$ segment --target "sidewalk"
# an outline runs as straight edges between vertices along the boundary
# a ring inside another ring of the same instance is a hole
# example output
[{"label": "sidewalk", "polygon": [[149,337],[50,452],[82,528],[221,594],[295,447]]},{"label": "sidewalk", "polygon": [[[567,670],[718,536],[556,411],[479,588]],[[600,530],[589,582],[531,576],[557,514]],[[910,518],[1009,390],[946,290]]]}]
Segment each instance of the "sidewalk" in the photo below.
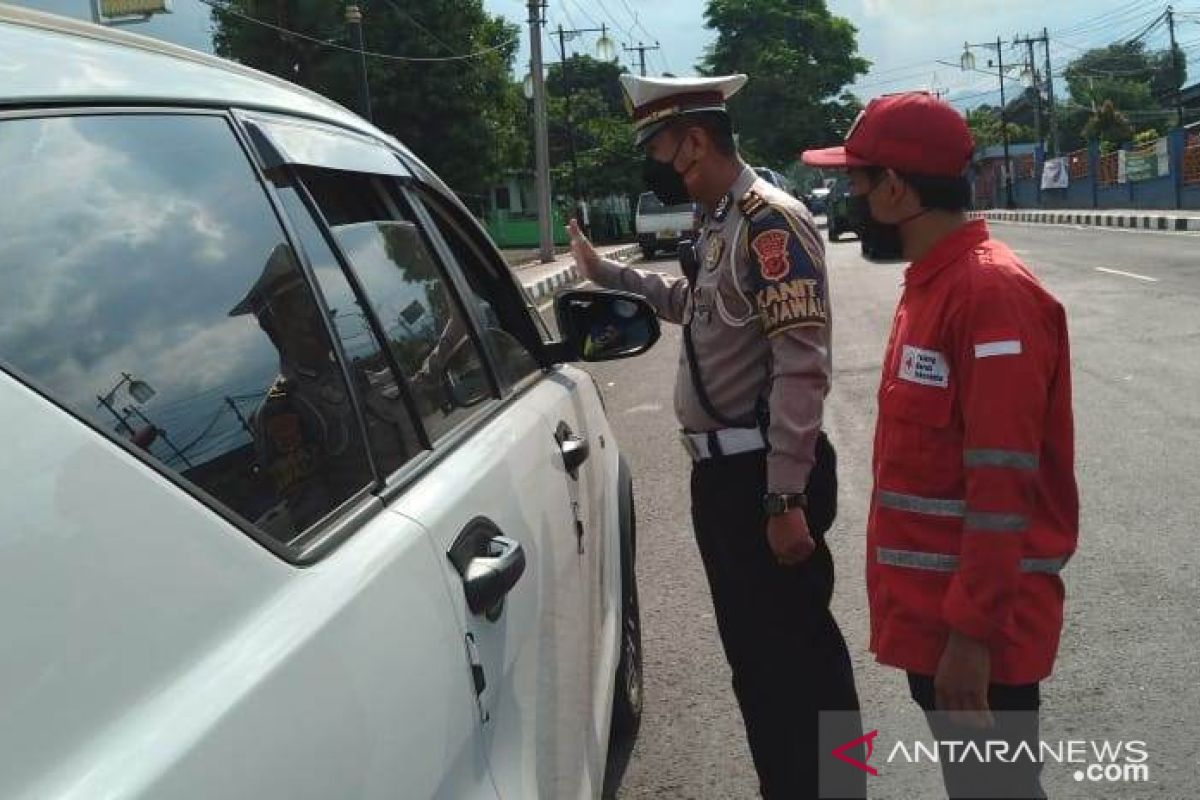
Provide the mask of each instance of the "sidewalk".
[{"label": "sidewalk", "polygon": [[1184,232],[1191,231],[1200,232],[1200,211],[1184,210],[1135,210],[1131,209],[1099,210],[1018,209],[1014,210],[992,210],[971,212],[970,217],[992,221],[1060,225],[1083,225],[1101,227]]},{"label": "sidewalk", "polygon": [[[513,271],[535,303],[554,294],[557,289],[578,282],[579,277],[574,260],[570,253],[564,253],[548,264],[533,261],[513,268]],[[641,252],[637,244],[600,246],[596,249],[602,257],[625,262]]]}]

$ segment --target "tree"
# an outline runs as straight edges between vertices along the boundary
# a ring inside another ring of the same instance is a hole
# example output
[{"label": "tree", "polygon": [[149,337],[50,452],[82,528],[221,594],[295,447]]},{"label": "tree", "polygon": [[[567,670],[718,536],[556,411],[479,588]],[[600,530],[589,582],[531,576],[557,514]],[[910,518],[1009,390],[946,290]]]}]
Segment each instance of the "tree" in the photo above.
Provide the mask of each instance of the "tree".
[{"label": "tree", "polygon": [[554,185],[562,192],[568,192],[572,186],[565,94],[570,89],[579,188],[584,196],[593,198],[614,195],[631,197],[640,191],[642,154],[633,146],[634,139],[619,80],[624,69],[617,64],[577,55],[570,58],[565,81],[561,65],[551,66],[547,80],[551,142],[551,160]]},{"label": "tree", "polygon": [[744,152],[769,164],[787,164],[804,148],[828,145],[843,138],[861,106],[844,89],[869,69],[869,62],[857,55],[856,29],[848,20],[830,13],[824,0],[709,0],[705,14],[706,26],[717,32],[717,39],[700,65],[701,72],[712,75],[744,72],[750,76],[750,84],[731,100],[730,107]]},{"label": "tree", "polygon": [[[1003,143],[1003,137],[999,109],[988,104],[967,112],[967,124],[977,147],[986,147]],[[1036,137],[1032,128],[1011,121],[1011,117],[1007,117],[1006,126],[1009,144],[1034,142]]]},{"label": "tree", "polygon": [[1098,111],[1088,122],[1083,131],[1085,137],[1090,140],[1094,139],[1100,141],[1102,146],[1106,144],[1110,146],[1118,145],[1129,140],[1133,134],[1133,129],[1127,117],[1116,108],[1112,101],[1106,101]]},{"label": "tree", "polygon": [[[465,196],[478,195],[498,180],[507,167],[524,162],[526,145],[523,99],[509,76],[518,46],[519,28],[485,12],[481,0],[406,0],[402,3],[365,3],[364,37],[366,50],[412,57],[442,58],[494,49],[476,58],[436,62],[418,62],[368,58],[368,69],[375,123],[397,137],[428,163],[453,189]],[[215,26],[214,43],[217,53],[319,92],[350,108],[357,108],[358,88],[354,54],[289,36],[218,10],[214,12]],[[228,0],[229,9],[314,38],[348,46],[342,5],[318,0]]]},{"label": "tree", "polygon": [[1143,41],[1119,43],[1087,51],[1069,64],[1064,71],[1069,97],[1068,108],[1090,112],[1089,119],[1107,102],[1111,102],[1115,110],[1124,114],[1134,114],[1160,133],[1165,133],[1172,122],[1167,112],[1173,105],[1175,92],[1186,80],[1186,58],[1180,51],[1175,59],[1170,50],[1147,52]]}]

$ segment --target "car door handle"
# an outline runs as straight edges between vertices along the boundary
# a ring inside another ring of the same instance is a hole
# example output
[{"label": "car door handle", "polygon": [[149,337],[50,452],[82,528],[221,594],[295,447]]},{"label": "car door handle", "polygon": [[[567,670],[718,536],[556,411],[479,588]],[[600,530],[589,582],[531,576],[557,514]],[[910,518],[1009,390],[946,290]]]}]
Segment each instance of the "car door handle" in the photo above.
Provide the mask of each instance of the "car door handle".
[{"label": "car door handle", "polygon": [[503,535],[493,522],[482,518],[471,522],[451,547],[448,556],[462,579],[468,607],[473,614],[483,614],[492,622],[499,620],[505,598],[523,575],[526,565],[525,553],[519,542]]},{"label": "car door handle", "polygon": [[566,422],[560,424],[555,436],[563,456],[565,468],[572,478],[577,479],[579,467],[590,457],[590,445],[587,440],[575,435]]}]

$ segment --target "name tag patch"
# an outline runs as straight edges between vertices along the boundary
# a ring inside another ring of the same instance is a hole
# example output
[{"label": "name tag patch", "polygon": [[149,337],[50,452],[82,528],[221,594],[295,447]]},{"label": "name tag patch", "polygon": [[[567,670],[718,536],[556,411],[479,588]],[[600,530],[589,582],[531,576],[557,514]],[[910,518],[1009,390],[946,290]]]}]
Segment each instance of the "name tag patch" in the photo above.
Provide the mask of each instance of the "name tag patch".
[{"label": "name tag patch", "polygon": [[898,378],[922,385],[947,388],[949,381],[949,367],[944,355],[940,352],[904,345],[903,347]]}]

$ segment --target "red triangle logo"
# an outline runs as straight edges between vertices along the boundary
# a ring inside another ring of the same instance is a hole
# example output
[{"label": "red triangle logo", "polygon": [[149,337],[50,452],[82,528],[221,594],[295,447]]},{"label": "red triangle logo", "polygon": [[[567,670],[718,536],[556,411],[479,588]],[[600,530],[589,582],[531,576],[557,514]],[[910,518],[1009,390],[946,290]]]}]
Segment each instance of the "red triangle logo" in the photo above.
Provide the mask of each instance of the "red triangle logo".
[{"label": "red triangle logo", "polygon": [[[873,776],[878,776],[878,770],[868,764],[874,749],[873,741],[879,733],[875,730],[837,747],[832,751],[832,755],[842,761]],[[846,751],[856,748],[860,744],[866,744],[866,755],[863,763],[847,755]]]}]

